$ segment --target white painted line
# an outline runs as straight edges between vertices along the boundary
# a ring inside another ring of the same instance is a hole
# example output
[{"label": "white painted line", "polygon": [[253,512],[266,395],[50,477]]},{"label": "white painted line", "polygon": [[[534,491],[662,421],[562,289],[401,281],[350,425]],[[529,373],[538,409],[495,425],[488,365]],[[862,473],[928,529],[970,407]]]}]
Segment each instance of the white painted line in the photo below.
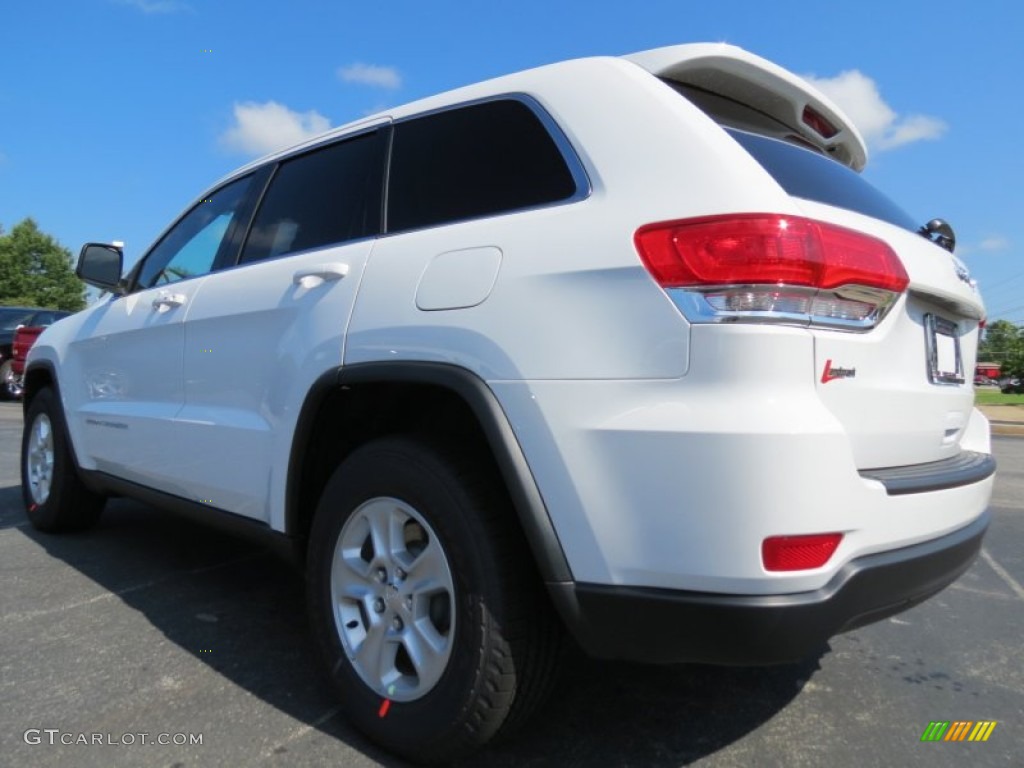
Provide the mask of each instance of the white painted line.
[{"label": "white painted line", "polygon": [[1001,600],[1014,600],[1014,596],[1003,593],[980,589],[964,586],[957,582],[953,584],[949,587],[950,590],[967,592],[972,594],[976,594]]},{"label": "white painted line", "polygon": [[275,756],[281,748],[296,741],[325,722],[338,714],[342,709],[340,705],[329,710],[311,723],[302,726],[294,730],[283,740],[275,744],[266,750],[261,756],[261,760],[265,761]]},{"label": "white painted line", "polygon": [[1004,581],[1018,597],[1024,600],[1024,588],[998,563],[992,557],[984,547],[981,549],[981,556],[988,564]]}]

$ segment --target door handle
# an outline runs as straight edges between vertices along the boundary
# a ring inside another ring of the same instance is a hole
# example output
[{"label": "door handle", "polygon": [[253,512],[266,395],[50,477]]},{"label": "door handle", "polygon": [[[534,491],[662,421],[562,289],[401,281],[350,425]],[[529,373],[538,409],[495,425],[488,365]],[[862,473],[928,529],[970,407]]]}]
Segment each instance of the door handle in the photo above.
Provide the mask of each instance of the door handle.
[{"label": "door handle", "polygon": [[296,271],[293,275],[293,283],[307,288],[314,287],[324,282],[338,280],[346,276],[349,270],[349,265],[344,263],[327,263]]},{"label": "door handle", "polygon": [[154,299],[152,305],[155,310],[159,312],[165,312],[172,308],[180,306],[186,303],[187,299],[186,295],[182,294],[175,294],[161,293],[158,297]]}]

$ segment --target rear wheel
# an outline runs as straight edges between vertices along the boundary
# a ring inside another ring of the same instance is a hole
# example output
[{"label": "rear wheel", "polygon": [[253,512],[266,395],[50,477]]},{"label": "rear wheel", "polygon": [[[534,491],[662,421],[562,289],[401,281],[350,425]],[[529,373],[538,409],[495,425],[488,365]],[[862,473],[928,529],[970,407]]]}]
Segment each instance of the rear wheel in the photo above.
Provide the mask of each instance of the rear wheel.
[{"label": "rear wheel", "polygon": [[559,630],[510,507],[493,472],[468,457],[407,438],[387,438],[357,449],[337,470],[324,490],[311,531],[309,554],[309,603],[314,633],[350,720],[365,734],[388,749],[418,761],[446,761],[462,756],[492,738],[506,722],[516,725],[541,703],[550,685],[559,642]]},{"label": "rear wheel", "polygon": [[52,389],[46,387],[36,395],[26,415],[22,441],[21,464],[23,497],[29,520],[36,529],[52,533],[87,529],[98,521],[106,498],[88,490],[78,476],[68,442],[59,403]]}]

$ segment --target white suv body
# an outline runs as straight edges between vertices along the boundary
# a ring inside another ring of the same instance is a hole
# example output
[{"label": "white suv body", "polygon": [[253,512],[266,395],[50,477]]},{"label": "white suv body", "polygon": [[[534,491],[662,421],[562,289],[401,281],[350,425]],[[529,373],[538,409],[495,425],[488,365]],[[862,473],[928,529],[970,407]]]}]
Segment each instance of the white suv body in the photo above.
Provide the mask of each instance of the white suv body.
[{"label": "white suv body", "polygon": [[[474,85],[394,109],[250,164],[206,191],[108,298],[47,330],[30,353],[25,408],[47,386],[55,390],[77,476],[93,495],[116,492],[307,541],[332,471],[369,440],[403,433],[477,435],[564,625],[595,655],[656,661],[772,662],[810,653],[830,635],[908,607],[953,581],[973,560],[985,529],[994,471],[987,422],[973,406],[972,372],[983,306],[962,265],[857,176],[867,159],[863,140],[839,110],[799,77],[728,45],[686,45],[624,57],[569,61]],[[324,195],[312,194],[334,172],[343,181],[344,232],[314,233]],[[405,754],[451,756],[426,736],[406,743],[349,712],[372,737]],[[26,419],[26,503],[40,507],[41,464]],[[96,284],[98,257],[84,253],[79,273]],[[434,695],[426,684],[410,689],[409,702]],[[110,251],[110,268],[120,276],[120,252]],[[464,166],[450,172],[450,155],[461,153]]]}]

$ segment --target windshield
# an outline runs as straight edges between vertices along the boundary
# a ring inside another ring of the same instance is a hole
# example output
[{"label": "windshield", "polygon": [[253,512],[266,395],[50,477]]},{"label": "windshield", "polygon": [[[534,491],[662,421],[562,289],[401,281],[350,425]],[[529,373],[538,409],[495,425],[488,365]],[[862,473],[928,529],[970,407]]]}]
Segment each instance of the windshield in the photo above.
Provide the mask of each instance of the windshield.
[{"label": "windshield", "polygon": [[919,228],[909,215],[856,172],[825,156],[790,143],[726,127],[727,132],[791,195],[839,207],[879,219],[913,232]]}]

